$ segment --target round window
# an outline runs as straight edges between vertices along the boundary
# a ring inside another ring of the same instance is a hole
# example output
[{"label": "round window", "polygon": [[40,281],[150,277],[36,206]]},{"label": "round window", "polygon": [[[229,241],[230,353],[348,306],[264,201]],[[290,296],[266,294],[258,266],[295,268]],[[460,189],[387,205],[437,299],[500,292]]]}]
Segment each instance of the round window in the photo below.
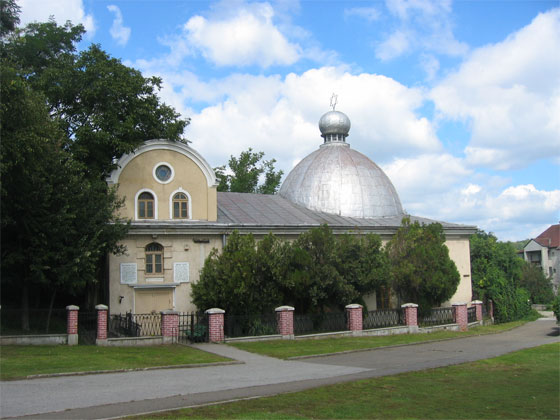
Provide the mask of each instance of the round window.
[{"label": "round window", "polygon": [[166,165],[160,165],[155,169],[155,174],[158,180],[162,182],[166,182],[167,181],[171,178],[172,172],[170,167]]}]

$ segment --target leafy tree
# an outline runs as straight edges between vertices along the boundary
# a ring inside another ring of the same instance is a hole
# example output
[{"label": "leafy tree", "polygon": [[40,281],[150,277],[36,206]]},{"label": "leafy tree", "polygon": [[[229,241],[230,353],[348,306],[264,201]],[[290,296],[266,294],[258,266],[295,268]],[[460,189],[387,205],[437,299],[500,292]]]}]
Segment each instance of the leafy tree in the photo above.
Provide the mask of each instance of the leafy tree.
[{"label": "leafy tree", "polygon": [[442,226],[437,223],[426,225],[421,225],[417,222],[411,223],[409,218],[404,218],[401,226],[395,235],[387,245],[387,251],[391,265],[392,277],[392,288],[404,301],[418,303],[421,311],[425,311],[434,306],[438,306],[452,297],[456,290],[460,281],[460,276],[455,264],[449,256],[449,251],[445,244],[445,237]]},{"label": "leafy tree", "polygon": [[[85,167],[59,146],[64,140],[64,134],[50,116],[42,95],[30,89],[26,82],[4,67],[2,74],[1,88],[2,102],[0,117],[0,128],[2,132],[1,162],[2,260],[2,283],[19,283],[21,291],[22,307],[26,310],[31,287],[48,292],[51,308],[57,291],[74,294],[82,290],[86,283],[95,281],[95,274],[99,258],[109,251],[120,252],[116,242],[126,232],[126,226],[116,222],[114,214],[121,204],[116,198],[114,190],[106,191],[106,185],[100,180],[93,182],[84,182]],[[22,327],[28,329],[27,315],[23,316]]]},{"label": "leafy tree", "polygon": [[254,314],[264,313],[281,304],[281,297],[279,292],[277,275],[281,264],[278,259],[278,249],[281,245],[273,235],[269,235],[257,244],[252,235],[241,235],[237,232],[233,232],[228,238],[226,245],[221,254],[214,248],[206,260],[198,283],[192,285],[192,293],[193,303],[199,308],[219,307],[225,309],[229,315]]},{"label": "leafy tree", "polygon": [[554,295],[550,279],[545,276],[541,268],[531,263],[525,262],[522,267],[521,273],[519,281],[519,286],[527,290],[533,303],[549,303],[553,301]]},{"label": "leafy tree", "polygon": [[528,304],[529,293],[520,287],[520,279],[525,262],[517,256],[515,248],[509,243],[499,242],[493,234],[479,231],[470,239],[471,257],[471,267],[473,292],[479,299],[492,299],[495,307],[495,317],[498,322],[506,322],[521,318],[529,312],[530,308]]},{"label": "leafy tree", "polygon": [[[274,194],[278,189],[284,171],[275,171],[275,159],[262,161],[265,152],[253,152],[251,147],[247,151],[243,151],[238,158],[231,156],[228,165],[232,174],[228,174],[225,165],[214,169],[219,180],[218,191],[223,191],[266,194]],[[264,182],[259,184],[259,182],[264,175]]]},{"label": "leafy tree", "polygon": [[18,8],[13,1],[2,1],[0,63],[2,67],[0,128],[2,133],[1,153],[2,231],[2,299],[13,301],[15,295],[20,295],[24,309],[28,304],[29,293],[48,291],[51,295],[51,306],[56,291],[83,293],[84,285],[96,285],[96,274],[106,253],[123,251],[116,245],[128,228],[114,217],[121,204],[115,191],[107,186],[104,178],[114,166],[114,159],[132,150],[143,141],[152,138],[166,138],[179,141],[189,120],[182,120],[174,110],[161,102],[157,96],[161,81],[156,78],[144,78],[140,73],[108,55],[96,44],[78,53],[75,48],[85,30],[81,25],[74,26],[69,22],[59,27],[54,20],[44,23],[33,23],[22,29],[16,29]]},{"label": "leafy tree", "polygon": [[271,312],[275,307],[284,304],[293,305],[299,313],[322,312],[328,309],[359,301],[363,295],[372,293],[378,287],[387,281],[388,273],[386,256],[381,248],[381,239],[376,235],[343,235],[337,238],[327,225],[302,233],[294,242],[283,241],[271,234],[256,242],[252,235],[241,235],[234,231],[222,252],[213,250],[205,263],[199,283],[193,285],[193,301],[198,308],[221,307],[231,314],[255,314]]}]

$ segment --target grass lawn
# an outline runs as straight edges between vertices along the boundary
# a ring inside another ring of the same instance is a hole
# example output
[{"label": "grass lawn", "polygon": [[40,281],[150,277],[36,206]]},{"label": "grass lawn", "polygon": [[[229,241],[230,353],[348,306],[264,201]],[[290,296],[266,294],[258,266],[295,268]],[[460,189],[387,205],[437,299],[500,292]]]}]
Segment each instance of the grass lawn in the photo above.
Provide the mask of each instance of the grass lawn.
[{"label": "grass lawn", "polygon": [[291,357],[332,353],[360,349],[367,349],[386,346],[415,343],[434,340],[463,337],[474,335],[486,334],[504,331],[525,324],[527,319],[514,322],[477,327],[465,332],[447,331],[440,331],[424,334],[410,334],[383,336],[326,338],[318,339],[292,340],[272,340],[252,342],[229,343],[235,347],[247,351],[283,359]]},{"label": "grass lawn", "polygon": [[70,372],[80,372],[102,370],[127,369],[187,364],[195,364],[226,361],[230,360],[225,358],[189,347],[180,345],[158,346],[126,347],[73,346],[1,346],[0,351],[0,380],[22,378],[29,375]]},{"label": "grass lawn", "polygon": [[323,387],[295,393],[218,405],[173,411],[136,418],[165,419],[196,419],[200,418],[255,419],[408,419],[415,418],[438,419],[558,419],[560,415],[559,363],[560,344],[556,343],[477,362]]}]

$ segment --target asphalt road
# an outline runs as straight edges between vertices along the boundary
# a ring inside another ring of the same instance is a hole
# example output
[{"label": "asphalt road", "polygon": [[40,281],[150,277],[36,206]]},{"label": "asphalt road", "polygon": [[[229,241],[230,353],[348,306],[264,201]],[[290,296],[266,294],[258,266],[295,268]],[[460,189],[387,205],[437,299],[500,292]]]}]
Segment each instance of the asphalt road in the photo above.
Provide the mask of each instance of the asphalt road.
[{"label": "asphalt road", "polygon": [[49,419],[91,419],[110,418],[244,398],[250,398],[306,389],[318,386],[398,373],[450,365],[492,357],[522,349],[559,341],[555,320],[542,319],[504,333],[472,337],[436,342],[287,361],[247,353],[225,345],[205,344],[196,347],[244,362],[236,365],[180,369],[173,369],[36,379],[0,382],[0,416],[5,417],[19,417]]}]

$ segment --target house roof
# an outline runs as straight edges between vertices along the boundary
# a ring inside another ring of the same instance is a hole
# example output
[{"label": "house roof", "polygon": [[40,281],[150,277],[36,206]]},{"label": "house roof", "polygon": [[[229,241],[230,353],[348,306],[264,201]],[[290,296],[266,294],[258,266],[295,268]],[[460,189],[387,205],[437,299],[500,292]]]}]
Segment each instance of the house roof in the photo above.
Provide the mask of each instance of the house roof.
[{"label": "house roof", "polygon": [[[278,195],[251,194],[247,193],[218,192],[218,216],[216,222],[190,220],[186,221],[174,220],[145,220],[132,222],[132,229],[136,234],[153,233],[160,231],[164,233],[179,233],[184,230],[201,235],[212,233],[226,233],[236,229],[244,232],[265,233],[269,232],[290,234],[302,232],[312,227],[317,227],[323,224],[328,224],[334,231],[356,231],[393,234],[401,224],[403,216],[396,216],[376,218],[361,218],[347,217],[310,210],[294,203]],[[447,234],[471,235],[476,231],[477,227],[443,222],[437,222],[441,223]],[[414,216],[409,216],[412,222],[417,221],[424,224],[430,224],[438,221]]]},{"label": "house roof", "polygon": [[552,225],[533,240],[543,247],[554,248],[560,248],[560,224],[555,224],[557,225]]}]

